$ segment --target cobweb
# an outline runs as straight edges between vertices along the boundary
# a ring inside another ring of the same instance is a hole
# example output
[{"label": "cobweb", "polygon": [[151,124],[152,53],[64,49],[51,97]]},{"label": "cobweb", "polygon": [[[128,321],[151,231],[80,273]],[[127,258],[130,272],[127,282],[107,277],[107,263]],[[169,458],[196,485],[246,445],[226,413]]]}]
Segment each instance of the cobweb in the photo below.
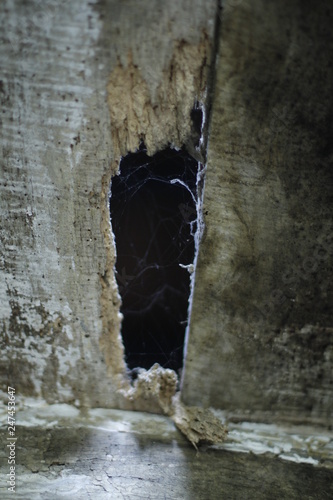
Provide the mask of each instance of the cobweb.
[{"label": "cobweb", "polygon": [[168,148],[151,157],[147,156],[143,144],[138,152],[127,155],[121,162],[119,175],[112,178],[110,204],[110,212],[112,227],[115,238],[117,256],[116,265],[116,276],[122,300],[121,311],[123,315],[122,334],[127,365],[131,369],[142,367],[148,369],[156,362],[165,368],[180,369],[183,361],[184,337],[188,319],[188,303],[190,291],[190,270],[194,260],[195,250],[195,236],[197,228],[197,182],[199,163],[184,151]]}]

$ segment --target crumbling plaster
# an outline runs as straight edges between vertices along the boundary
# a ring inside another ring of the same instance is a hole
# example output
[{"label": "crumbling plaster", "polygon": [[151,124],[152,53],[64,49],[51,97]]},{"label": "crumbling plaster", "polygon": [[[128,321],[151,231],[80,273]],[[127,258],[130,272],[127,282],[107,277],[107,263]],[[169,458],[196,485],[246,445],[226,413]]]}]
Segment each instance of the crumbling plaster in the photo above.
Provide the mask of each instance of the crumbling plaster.
[{"label": "crumbling plaster", "polygon": [[[143,2],[139,9],[135,2],[31,0],[27,2],[3,1],[0,8],[1,24],[5,27],[0,48],[1,148],[0,210],[1,222],[0,300],[1,350],[0,360],[2,389],[11,383],[20,395],[44,397],[48,402],[74,402],[79,405],[132,408],[140,408],[140,402],[128,399],[129,382],[127,378],[120,335],[120,299],[114,277],[115,249],[109,220],[108,201],[111,177],[117,172],[120,156],[139,145],[140,139],[146,139],[150,152],[171,141],[178,147],[192,135],[189,113],[199,93],[203,92],[215,20],[215,2]],[[154,123],[139,124],[133,133],[133,119],[128,134],[120,132],[125,126],[119,103],[120,95],[128,102],[134,96],[126,94],[128,72],[135,73],[138,85],[136,95],[142,91]],[[144,408],[160,411],[159,406],[150,401]],[[175,95],[173,107],[167,108],[170,91]],[[159,124],[158,134],[150,135],[151,125]]]},{"label": "crumbling plaster", "polygon": [[[148,399],[131,397],[120,336],[119,298],[113,271],[115,256],[107,204],[111,177],[118,172],[119,157],[145,140],[150,153],[170,142],[191,148],[191,126],[188,112],[196,99],[211,99],[205,93],[216,13],[216,1],[144,2],[137,9],[137,2],[32,0],[26,2],[6,0],[0,6],[1,24],[7,26],[0,45],[1,153],[0,205],[1,227],[0,272],[1,377],[3,390],[9,382],[22,395],[41,396],[49,402],[74,402],[79,405],[161,410],[155,395]],[[186,362],[182,380],[182,397],[185,404],[221,407],[229,410],[238,418],[307,420],[329,423],[332,409],[332,292],[331,283],[332,235],[331,106],[332,70],[330,65],[332,8],[322,0],[310,11],[300,2],[229,1],[224,2],[217,69],[208,147],[207,174],[203,212],[205,226],[196,269],[191,326],[188,333]],[[159,393],[158,379],[153,394]]]}]

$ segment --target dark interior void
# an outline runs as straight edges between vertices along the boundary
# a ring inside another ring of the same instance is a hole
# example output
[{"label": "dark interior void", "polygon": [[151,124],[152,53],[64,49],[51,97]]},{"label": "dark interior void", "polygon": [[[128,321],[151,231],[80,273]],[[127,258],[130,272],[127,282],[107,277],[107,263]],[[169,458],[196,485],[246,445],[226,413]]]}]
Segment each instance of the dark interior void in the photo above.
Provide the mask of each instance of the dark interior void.
[{"label": "dark interior void", "polygon": [[190,275],[187,269],[182,268],[179,264],[187,265],[193,263],[195,247],[194,238],[196,219],[196,182],[198,163],[184,151],[177,151],[170,148],[148,157],[143,146],[139,152],[127,155],[121,162],[120,174],[112,179],[110,205],[110,212],[117,253],[116,270],[117,280],[122,300],[121,312],[123,313],[122,334],[128,368],[142,367],[148,369],[156,362],[167,368],[177,369],[182,368],[184,336],[188,317],[188,302],[190,291]]}]

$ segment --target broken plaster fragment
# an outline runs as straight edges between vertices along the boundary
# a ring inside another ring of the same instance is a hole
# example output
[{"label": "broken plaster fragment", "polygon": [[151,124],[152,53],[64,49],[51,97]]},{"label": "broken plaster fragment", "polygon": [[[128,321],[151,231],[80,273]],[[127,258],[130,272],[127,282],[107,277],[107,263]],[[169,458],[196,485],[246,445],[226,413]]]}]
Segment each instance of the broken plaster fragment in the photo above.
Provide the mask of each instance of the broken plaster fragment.
[{"label": "broken plaster fragment", "polygon": [[209,409],[200,408],[198,407],[188,407],[180,401],[180,393],[178,393],[174,396],[172,406],[173,412],[171,417],[177,427],[187,438],[198,451],[197,445],[201,443],[216,444],[225,441],[228,432],[226,427],[221,422]]},{"label": "broken plaster fragment", "polygon": [[163,413],[169,415],[171,410],[172,403],[172,399],[176,392],[177,383],[178,381],[176,373],[170,369],[164,369],[156,362],[149,370],[141,369],[139,370],[137,379],[134,382],[133,386],[125,395],[132,401],[139,399],[142,399],[146,401],[151,401],[152,406],[158,405],[162,409]]},{"label": "broken plaster fragment", "polygon": [[167,415],[172,419],[176,426],[187,438],[197,450],[197,445],[201,443],[214,444],[221,443],[226,439],[227,433],[227,429],[218,418],[216,418],[210,410],[197,407],[188,407],[180,401],[180,393],[176,391],[178,379],[176,373],[170,369],[164,369],[157,362],[149,370],[141,369],[138,374],[138,376],[130,390],[126,394],[127,398],[133,401],[139,399],[150,401],[152,406],[157,405],[162,409],[163,413]]}]

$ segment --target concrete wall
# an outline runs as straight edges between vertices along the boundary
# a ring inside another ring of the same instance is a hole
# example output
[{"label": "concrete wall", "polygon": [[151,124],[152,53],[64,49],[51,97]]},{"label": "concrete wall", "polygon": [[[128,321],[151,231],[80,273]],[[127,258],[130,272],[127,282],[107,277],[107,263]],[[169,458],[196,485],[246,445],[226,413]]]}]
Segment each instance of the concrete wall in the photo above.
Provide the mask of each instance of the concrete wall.
[{"label": "concrete wall", "polygon": [[257,0],[251,3],[244,0],[226,8],[223,14],[209,144],[204,203],[205,232],[200,249],[182,395],[185,403],[217,406],[229,410],[231,414],[263,419],[281,418],[330,422],[333,408],[332,238],[332,201],[333,183],[332,160],[332,95],[333,71],[331,61],[333,42],[331,26],[333,6],[322,0],[313,4],[298,1],[280,2]]},{"label": "concrete wall", "polygon": [[50,402],[63,401],[85,405],[153,409],[152,404],[128,401],[129,387],[120,336],[119,297],[113,273],[115,257],[107,204],[111,176],[117,172],[120,155],[133,151],[144,138],[150,154],[169,143],[191,147],[190,111],[196,98],[209,106],[205,91],[214,62],[214,28],[217,15],[222,17],[209,143],[204,205],[205,229],[200,249],[181,397],[186,403],[223,408],[243,418],[287,418],[327,422],[331,416],[332,398],[332,196],[331,146],[332,106],[331,31],[333,8],[325,2],[289,2],[229,0],[217,14],[215,1],[138,2],[33,0],[7,0],[1,3],[0,86],[1,109],[0,250],[0,361],[2,388],[13,384],[21,395],[40,396]]},{"label": "concrete wall", "polygon": [[11,384],[22,395],[44,397],[48,402],[65,401],[87,405],[133,407],[117,390],[129,390],[120,335],[120,301],[114,277],[115,251],[111,232],[108,202],[111,177],[117,172],[120,155],[138,147],[141,139],[145,139],[150,153],[171,142],[180,147],[191,135],[190,112],[196,98],[203,99],[215,21],[215,2],[140,2],[105,1],[101,2],[48,0],[1,1],[0,14],[2,27],[0,53],[1,144],[0,213],[1,220],[0,275],[0,360],[2,389]]}]

